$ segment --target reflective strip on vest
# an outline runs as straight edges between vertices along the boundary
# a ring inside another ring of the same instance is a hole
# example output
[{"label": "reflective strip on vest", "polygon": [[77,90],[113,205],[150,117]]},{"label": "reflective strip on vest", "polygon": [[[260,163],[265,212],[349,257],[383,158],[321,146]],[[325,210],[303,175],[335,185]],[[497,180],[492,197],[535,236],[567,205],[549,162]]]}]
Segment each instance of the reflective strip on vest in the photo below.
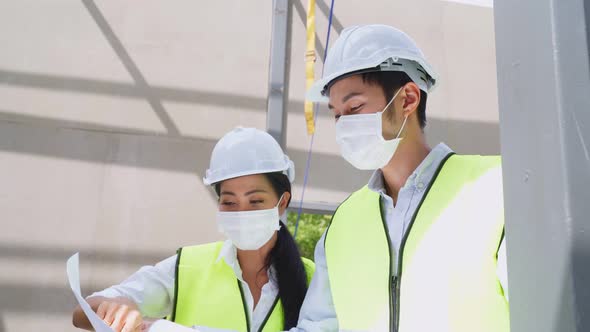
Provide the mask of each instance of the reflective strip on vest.
[{"label": "reflective strip on vest", "polygon": [[[247,307],[240,284],[232,268],[226,264],[223,259],[218,258],[224,242],[217,242],[208,244],[181,248],[178,253],[174,309],[170,320],[189,327],[196,325],[238,331],[250,331],[250,325]],[[271,312],[267,316],[266,321],[261,326],[260,331],[271,332],[284,330],[284,317],[281,301],[277,298]],[[307,275],[309,280],[313,274],[314,266],[310,260],[302,258]]]},{"label": "reflective strip on vest", "polygon": [[398,264],[398,276],[393,276],[395,257],[391,257],[387,227],[381,215],[380,195],[365,187],[354,193],[337,209],[325,238],[325,247],[330,285],[340,330],[386,331],[392,329],[403,332],[426,331],[478,332],[509,331],[509,317],[508,306],[496,273],[497,253],[504,227],[502,177],[499,157],[465,156],[453,155],[441,166],[415,215],[400,249],[402,260]]}]

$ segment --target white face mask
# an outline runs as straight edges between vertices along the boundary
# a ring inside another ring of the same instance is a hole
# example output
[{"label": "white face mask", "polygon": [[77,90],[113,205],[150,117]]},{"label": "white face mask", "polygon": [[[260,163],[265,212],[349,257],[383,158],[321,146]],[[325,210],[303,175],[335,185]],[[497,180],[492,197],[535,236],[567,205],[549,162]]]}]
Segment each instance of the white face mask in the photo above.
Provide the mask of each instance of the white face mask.
[{"label": "white face mask", "polygon": [[383,114],[395,99],[401,90],[401,87],[381,112],[366,114],[362,114],[341,116],[336,124],[336,140],[340,147],[342,157],[359,170],[373,170],[384,167],[390,160],[393,156],[402,138],[399,137],[407,121],[407,115],[395,139],[389,140],[384,139],[382,133],[382,120]]},{"label": "white face mask", "polygon": [[230,212],[220,211],[217,212],[218,229],[239,249],[244,250],[256,250],[260,248],[270,240],[276,230],[280,230],[280,220],[278,207],[283,197],[282,195],[278,203],[274,208],[263,210],[241,211]]}]

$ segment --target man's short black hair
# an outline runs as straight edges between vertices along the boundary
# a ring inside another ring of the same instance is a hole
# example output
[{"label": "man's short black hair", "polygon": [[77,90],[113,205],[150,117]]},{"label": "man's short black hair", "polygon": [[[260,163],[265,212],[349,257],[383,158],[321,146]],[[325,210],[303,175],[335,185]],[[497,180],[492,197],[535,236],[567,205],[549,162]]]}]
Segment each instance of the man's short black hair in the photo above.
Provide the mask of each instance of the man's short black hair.
[{"label": "man's short black hair", "polygon": [[[373,71],[369,72],[361,73],[362,79],[364,83],[377,85],[381,87],[384,93],[387,103],[393,98],[395,92],[404,85],[412,81],[406,73],[394,71]],[[426,109],[427,93],[421,89],[420,103],[417,109],[417,114],[420,127],[422,130],[426,125],[426,117],[425,113]]]}]

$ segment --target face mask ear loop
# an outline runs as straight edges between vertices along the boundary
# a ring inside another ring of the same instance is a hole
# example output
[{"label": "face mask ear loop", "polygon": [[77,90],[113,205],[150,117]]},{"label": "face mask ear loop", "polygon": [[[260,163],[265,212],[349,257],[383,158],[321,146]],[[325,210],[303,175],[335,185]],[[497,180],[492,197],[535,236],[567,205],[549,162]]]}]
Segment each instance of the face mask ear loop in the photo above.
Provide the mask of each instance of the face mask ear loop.
[{"label": "face mask ear loop", "polygon": [[386,104],[384,108],[383,106],[383,111],[380,112],[383,113],[384,113],[388,111],[389,109],[389,107],[393,102],[401,90],[400,88],[391,99],[387,105]]},{"label": "face mask ear loop", "polygon": [[283,197],[284,197],[284,192],[280,197],[275,207],[278,208],[281,202]]},{"label": "face mask ear loop", "polygon": [[[275,206],[277,209],[278,211],[279,207],[280,203],[281,203],[282,199],[283,198],[285,193],[283,193],[280,197],[278,203],[277,201],[277,205]],[[279,230],[282,227],[279,222]],[[279,217],[280,219],[280,216]]]},{"label": "face mask ear loop", "polygon": [[399,138],[405,126],[406,122],[408,118],[408,116],[405,116],[405,118],[400,129],[400,132],[399,130],[397,137],[396,135],[396,139]]},{"label": "face mask ear loop", "polygon": [[[404,87],[402,87],[398,89],[398,90],[391,99],[381,112],[381,121],[383,121],[383,117],[385,113],[385,112],[389,111],[389,106],[391,105],[403,88]],[[401,132],[401,129],[396,138],[396,139],[398,138]],[[404,124],[402,125],[402,129],[405,124],[405,120],[404,119]],[[407,120],[407,117],[406,118]]]},{"label": "face mask ear loop", "polygon": [[389,106],[391,105],[399,93],[401,92],[402,88],[400,88],[394,95],[392,98],[384,108],[382,112],[382,113],[386,113],[384,112],[388,111]]}]

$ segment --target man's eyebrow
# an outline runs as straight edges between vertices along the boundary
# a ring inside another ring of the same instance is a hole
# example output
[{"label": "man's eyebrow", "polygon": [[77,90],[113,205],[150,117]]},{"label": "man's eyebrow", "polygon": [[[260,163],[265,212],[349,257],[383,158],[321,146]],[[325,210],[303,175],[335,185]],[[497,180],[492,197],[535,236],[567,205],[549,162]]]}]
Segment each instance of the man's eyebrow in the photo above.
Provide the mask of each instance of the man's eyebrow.
[{"label": "man's eyebrow", "polygon": [[266,193],[268,192],[262,189],[256,189],[245,193],[246,196],[256,193]]},{"label": "man's eyebrow", "polygon": [[348,100],[356,96],[362,95],[362,93],[360,92],[351,92],[342,98],[342,103],[346,103]]},{"label": "man's eyebrow", "polygon": [[[362,95],[362,93],[360,92],[351,92],[342,98],[342,103],[345,103],[352,98],[356,96]],[[334,107],[332,104],[328,104],[328,108],[331,110],[335,108]]]}]

